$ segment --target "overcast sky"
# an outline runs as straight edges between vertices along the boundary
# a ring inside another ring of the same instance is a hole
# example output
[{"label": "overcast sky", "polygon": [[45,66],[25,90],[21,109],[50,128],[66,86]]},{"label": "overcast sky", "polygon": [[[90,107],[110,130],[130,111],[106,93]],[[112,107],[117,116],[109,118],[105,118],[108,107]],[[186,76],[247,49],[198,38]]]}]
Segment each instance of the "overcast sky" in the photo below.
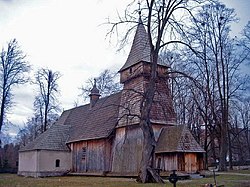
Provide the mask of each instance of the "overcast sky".
[{"label": "overcast sky", "polygon": [[[67,109],[72,108],[80,93],[79,88],[85,83],[88,78],[96,76],[105,69],[109,69],[118,70],[125,62],[128,52],[127,50],[117,53],[115,43],[110,44],[109,40],[105,39],[108,27],[101,24],[106,22],[107,17],[116,18],[117,12],[122,11],[130,0],[0,0],[0,47],[6,46],[7,42],[16,37],[22,49],[27,55],[27,59],[35,70],[40,67],[59,71],[62,75],[59,82],[61,93],[60,101],[63,109]],[[28,117],[32,116],[33,110],[33,104],[34,88],[30,85],[25,85],[15,89],[15,95],[14,99],[15,105],[13,112],[7,117],[12,123],[22,125],[25,123]],[[230,8],[235,8],[237,14],[241,19],[239,24],[233,25],[234,35],[238,34],[250,18],[249,10],[250,4],[250,0],[222,0]]]}]

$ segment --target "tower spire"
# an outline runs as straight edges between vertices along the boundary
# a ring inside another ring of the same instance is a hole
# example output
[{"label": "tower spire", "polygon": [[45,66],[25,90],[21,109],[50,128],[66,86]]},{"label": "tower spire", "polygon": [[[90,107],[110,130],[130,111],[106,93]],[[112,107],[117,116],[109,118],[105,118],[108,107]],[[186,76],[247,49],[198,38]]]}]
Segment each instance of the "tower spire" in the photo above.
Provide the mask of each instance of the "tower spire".
[{"label": "tower spire", "polygon": [[96,78],[94,78],[94,83],[93,87],[96,88]]},{"label": "tower spire", "polygon": [[140,62],[151,62],[150,56],[151,52],[151,49],[149,43],[149,39],[148,34],[143,24],[141,17],[141,5],[140,0],[138,2],[139,7],[138,11],[139,15],[139,18],[137,27],[136,31],[131,48],[127,59],[125,63],[122,67],[119,72],[120,72],[131,67]]}]

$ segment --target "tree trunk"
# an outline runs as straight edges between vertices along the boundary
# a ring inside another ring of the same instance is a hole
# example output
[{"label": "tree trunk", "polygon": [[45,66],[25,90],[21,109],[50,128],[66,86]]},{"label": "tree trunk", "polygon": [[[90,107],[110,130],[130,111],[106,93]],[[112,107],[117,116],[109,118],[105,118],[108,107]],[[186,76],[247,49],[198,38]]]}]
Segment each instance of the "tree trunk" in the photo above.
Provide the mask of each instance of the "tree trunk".
[{"label": "tree trunk", "polygon": [[207,128],[208,124],[207,126],[207,121],[205,121],[205,128],[204,143],[205,157],[204,164],[204,168],[207,169],[208,167],[208,144],[207,146],[208,142],[208,126]]},{"label": "tree trunk", "polygon": [[0,110],[0,134],[1,132],[4,121],[5,106],[5,98],[3,95],[2,98],[3,96]]},{"label": "tree trunk", "polygon": [[140,170],[137,181],[140,182],[144,183],[151,182],[164,183],[164,182],[160,176],[153,167],[154,158],[154,154],[156,143],[154,134],[151,122],[150,121],[150,113],[152,106],[153,101],[156,88],[157,68],[157,62],[158,56],[156,52],[155,55],[153,54],[152,62],[151,67],[151,74],[148,86],[146,87],[144,96],[141,103],[141,115],[140,126],[143,132],[143,139],[144,137],[143,143],[142,158],[140,168]]},{"label": "tree trunk", "polygon": [[50,100],[50,96],[51,84],[53,80],[52,73],[52,71],[49,71],[48,74],[47,90],[45,104],[44,120],[44,133],[47,129],[48,123],[48,113]]},{"label": "tree trunk", "polygon": [[157,172],[153,168],[154,156],[154,152],[156,144],[154,134],[151,123],[150,122],[144,114],[142,119],[141,126],[143,133],[144,140],[143,142],[143,146],[142,157],[139,175],[138,177],[138,181],[143,183],[152,182],[164,183],[163,181]]},{"label": "tree trunk", "polygon": [[211,142],[211,147],[212,155],[214,163],[218,162],[217,161],[217,157],[215,143],[215,135],[213,133],[215,132],[210,132]]},{"label": "tree trunk", "polygon": [[0,132],[1,132],[3,124],[3,118],[4,120],[3,116],[4,112],[3,108],[1,108],[0,119]]},{"label": "tree trunk", "polygon": [[45,108],[44,119],[43,131],[44,133],[47,129],[48,121],[47,116],[48,118],[48,111],[47,113],[48,109],[47,104]]},{"label": "tree trunk", "polygon": [[232,155],[232,148],[230,134],[229,129],[228,132],[228,144],[229,158],[229,169],[232,170],[233,170],[233,163],[232,158],[233,160]]},{"label": "tree trunk", "polygon": [[227,142],[227,130],[224,125],[228,125],[226,124],[221,124],[222,128],[221,126],[220,137],[221,135],[220,142],[220,146],[219,159],[220,157],[219,164],[219,170],[222,171],[226,171],[227,169],[226,161],[227,153],[227,147],[228,149]]}]

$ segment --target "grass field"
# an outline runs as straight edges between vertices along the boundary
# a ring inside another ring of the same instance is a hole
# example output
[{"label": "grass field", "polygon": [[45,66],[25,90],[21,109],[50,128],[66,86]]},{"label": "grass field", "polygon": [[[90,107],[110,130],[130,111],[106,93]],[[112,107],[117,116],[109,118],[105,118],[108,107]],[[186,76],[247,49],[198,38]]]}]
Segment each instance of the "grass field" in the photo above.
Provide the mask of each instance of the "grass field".
[{"label": "grass field", "polygon": [[[0,174],[0,187],[60,187],[164,187],[172,187],[173,185],[166,180],[166,184],[160,185],[162,184],[140,184],[136,183],[134,179],[128,178],[122,178],[100,177],[93,177],[73,176],[55,177],[39,178],[21,177],[14,174]],[[223,184],[227,187],[250,187],[250,170],[240,175],[230,172],[222,174],[216,177],[217,183],[219,185]],[[203,186],[208,183],[214,183],[213,176],[208,178],[190,180],[186,180],[178,181],[177,187],[199,187]]]}]

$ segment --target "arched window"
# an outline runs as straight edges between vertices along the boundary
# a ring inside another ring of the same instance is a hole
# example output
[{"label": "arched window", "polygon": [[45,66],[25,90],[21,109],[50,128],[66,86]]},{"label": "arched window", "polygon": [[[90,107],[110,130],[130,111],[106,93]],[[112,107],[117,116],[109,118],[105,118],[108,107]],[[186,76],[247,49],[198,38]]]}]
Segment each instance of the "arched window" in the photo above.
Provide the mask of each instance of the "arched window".
[{"label": "arched window", "polygon": [[60,160],[58,159],[56,159],[55,165],[56,167],[60,167]]}]

